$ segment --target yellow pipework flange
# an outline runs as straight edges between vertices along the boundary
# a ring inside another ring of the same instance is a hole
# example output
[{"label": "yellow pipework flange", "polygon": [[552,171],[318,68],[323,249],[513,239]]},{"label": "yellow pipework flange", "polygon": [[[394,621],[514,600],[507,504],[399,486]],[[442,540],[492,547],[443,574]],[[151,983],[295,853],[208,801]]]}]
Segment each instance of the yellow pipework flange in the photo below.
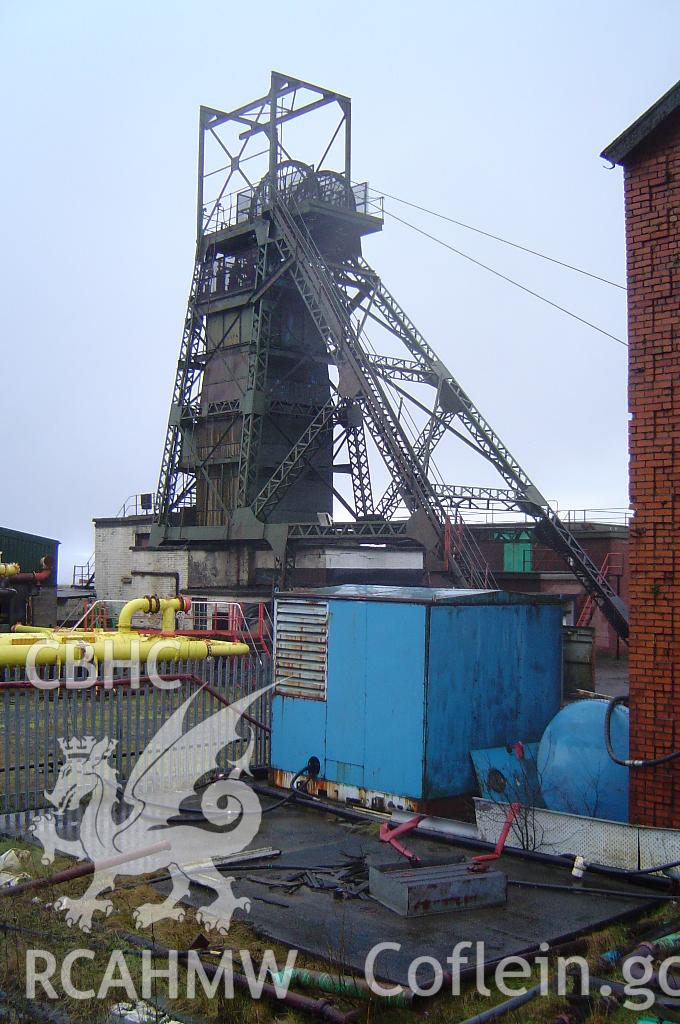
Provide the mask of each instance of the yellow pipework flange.
[{"label": "yellow pipework flange", "polygon": [[154,614],[159,612],[161,608],[160,597],[153,595],[131,600],[125,604],[120,613],[118,621],[118,628],[119,632],[130,632],[132,629],[131,620],[133,615],[137,613],[146,614]]},{"label": "yellow pipework flange", "polygon": [[162,613],[162,628],[163,632],[174,633],[176,629],[175,616],[177,612],[189,612],[191,608],[191,599],[183,595],[179,595],[172,599],[160,599],[160,605]]},{"label": "yellow pipework flange", "polygon": [[[31,663],[35,665],[62,665],[68,661],[129,662],[144,664],[153,659],[157,664],[188,660],[203,660],[209,657],[243,656],[251,652],[248,644],[184,636],[175,632],[175,613],[179,611],[188,612],[191,607],[190,598],[181,595],[171,599],[161,599],[155,595],[130,600],[121,611],[117,631],[99,628],[66,630],[16,624],[12,633],[0,633],[0,666],[13,667],[24,667]],[[154,614],[159,612],[163,614],[163,631],[167,636],[132,629],[131,620],[134,613]]]}]

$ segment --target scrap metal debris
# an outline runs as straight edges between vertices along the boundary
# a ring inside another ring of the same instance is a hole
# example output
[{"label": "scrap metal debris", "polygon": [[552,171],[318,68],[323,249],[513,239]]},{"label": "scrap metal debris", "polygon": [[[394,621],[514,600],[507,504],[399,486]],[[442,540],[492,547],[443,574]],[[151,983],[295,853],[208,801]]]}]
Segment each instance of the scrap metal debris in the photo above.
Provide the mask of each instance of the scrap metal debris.
[{"label": "scrap metal debris", "polygon": [[252,875],[245,876],[248,881],[272,890],[279,890],[291,896],[303,887],[320,892],[330,892],[335,899],[370,899],[368,892],[368,867],[365,855],[352,856],[344,854],[346,864],[342,866],[327,867],[319,866],[297,870],[282,879],[263,878]]}]

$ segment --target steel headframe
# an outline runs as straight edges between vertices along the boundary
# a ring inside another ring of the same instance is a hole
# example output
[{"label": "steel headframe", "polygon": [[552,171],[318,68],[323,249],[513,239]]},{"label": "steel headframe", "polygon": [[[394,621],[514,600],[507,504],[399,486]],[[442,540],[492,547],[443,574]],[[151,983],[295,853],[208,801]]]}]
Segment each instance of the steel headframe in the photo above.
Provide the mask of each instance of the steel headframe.
[{"label": "steel headframe", "polygon": [[[241,219],[259,182],[266,175],[275,200],[277,185],[277,167],[290,157],[283,143],[283,125],[324,107],[338,106],[339,117],[314,165],[318,173],[328,159],[341,146],[345,179],[351,181],[351,99],[331,90],[273,71],[268,94],[228,112],[202,105],[199,116],[197,203],[196,224],[197,236],[195,262],[162,459],[157,496],[158,521],[168,523],[173,513],[196,504],[196,477],[201,475],[207,488],[212,486],[206,470],[211,452],[201,457],[193,447],[191,426],[197,422],[202,381],[208,357],[205,330],[205,310],[199,301],[210,269],[205,262],[207,237],[228,222]],[[244,466],[240,481],[240,499],[243,504],[252,487],[259,424],[253,415],[247,424]],[[266,376],[266,346],[256,345],[251,357],[251,375],[259,384]],[[275,280],[266,281],[266,246],[261,246],[257,284],[264,292]],[[238,401],[210,409],[213,417],[239,416]],[[181,470],[182,453],[199,468],[196,473]],[[209,144],[222,163],[214,168],[207,160]],[[266,320],[267,308],[255,294],[260,321]],[[219,344],[210,355],[216,356],[222,348]],[[220,444],[226,429],[214,446]],[[223,506],[218,494],[214,499]]]},{"label": "steel headframe", "polygon": [[[234,193],[235,182],[255,191],[257,183],[244,169],[245,164],[262,156],[267,156],[270,187],[275,193],[277,186],[276,170],[281,162],[293,159],[282,143],[282,125],[334,103],[340,110],[339,123],[327,141],[322,155],[315,165],[317,171],[321,169],[341,131],[344,144],[344,173],[347,180],[351,181],[351,102],[348,97],[296,78],[272,71],[269,93],[228,113],[206,106],[200,108],[197,211],[197,236],[213,230],[218,223],[223,200]],[[228,162],[222,169],[205,170],[206,138],[215,140]],[[220,186],[206,205],[206,178],[219,175]],[[259,142],[263,135],[267,141],[266,149],[253,154],[253,141]],[[225,129],[235,129],[233,141],[224,138]]]},{"label": "steel headframe", "polygon": [[[235,174],[240,176],[252,196],[255,186],[243,169],[247,144],[264,134],[267,138],[267,204],[248,208],[260,244],[260,261],[252,298],[258,300],[259,318],[267,318],[265,296],[271,284],[285,276],[297,289],[326,347],[330,362],[337,368],[338,382],[327,402],[315,411],[284,459],[257,494],[248,446],[257,446],[257,420],[244,417],[245,470],[240,479],[239,504],[263,520],[301,473],[310,467],[321,438],[338,428],[348,455],[356,523],[328,525],[288,524],[289,537],[346,536],[348,528],[371,538],[415,537],[441,559],[458,582],[476,587],[495,585],[472,535],[460,518],[460,508],[514,510],[533,519],[539,536],[560,554],[621,637],[628,636],[627,613],[621,599],[520,465],[369,264],[356,253],[335,263],[319,251],[303,215],[289,196],[277,194],[277,170],[283,158],[291,160],[281,141],[281,125],[320,107],[338,103],[342,117],[324,152],[324,159],[344,125],[344,174],[351,181],[350,99],[302,81],[273,72],[269,94],[230,113],[202,107],[199,136],[199,183],[197,256],[159,485],[159,521],[192,498],[195,482],[178,474],[181,425],[195,414],[205,360],[205,324],[197,303],[206,234],[219,227],[223,199]],[[433,451],[445,435],[454,435],[495,468],[506,488],[448,486],[433,471]],[[235,153],[217,139],[228,160],[223,184],[212,203],[204,205],[204,141],[226,126],[236,125],[241,146]],[[366,334],[367,324],[377,324],[401,344],[404,354],[387,356],[374,352]],[[390,483],[376,502],[365,429],[390,474]],[[250,380],[266,386],[266,355],[260,352],[257,327],[250,353]],[[403,401],[425,414],[425,423],[415,435],[407,430],[400,406]],[[463,525],[453,545],[447,542],[447,527],[453,512]],[[431,388],[431,399],[423,402],[414,394],[413,386]],[[407,525],[393,518],[401,505],[409,512]]]}]

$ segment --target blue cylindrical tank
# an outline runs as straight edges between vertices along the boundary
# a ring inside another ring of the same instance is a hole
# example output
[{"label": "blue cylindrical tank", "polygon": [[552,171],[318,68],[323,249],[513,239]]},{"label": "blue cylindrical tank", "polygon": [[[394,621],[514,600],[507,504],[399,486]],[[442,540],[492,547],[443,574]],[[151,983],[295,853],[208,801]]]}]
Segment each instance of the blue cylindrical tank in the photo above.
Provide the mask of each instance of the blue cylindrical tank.
[{"label": "blue cylindrical tank", "polygon": [[[608,701],[588,699],[568,705],[558,712],[546,728],[540,742],[537,757],[537,766],[543,800],[549,809],[617,821],[628,821],[628,769],[615,764],[608,756],[604,740],[604,721]],[[614,710],[611,721],[612,746],[618,757],[627,758],[629,746],[629,709],[619,704]]]}]

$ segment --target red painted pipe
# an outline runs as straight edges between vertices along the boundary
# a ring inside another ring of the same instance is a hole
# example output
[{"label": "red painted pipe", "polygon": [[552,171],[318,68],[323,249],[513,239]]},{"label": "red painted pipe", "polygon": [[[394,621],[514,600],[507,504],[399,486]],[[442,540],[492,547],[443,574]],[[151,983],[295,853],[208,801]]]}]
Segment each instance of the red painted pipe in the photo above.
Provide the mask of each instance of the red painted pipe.
[{"label": "red painted pipe", "polygon": [[36,572],[21,572],[11,577],[12,581],[16,583],[32,583],[39,586],[48,581],[52,575],[52,569],[46,569]]},{"label": "red painted pipe", "polygon": [[503,851],[508,836],[513,823],[521,808],[521,804],[517,802],[510,804],[502,830],[493,853],[478,855],[472,858],[474,864],[479,864],[499,859]]},{"label": "red painted pipe", "polygon": [[96,863],[90,861],[56,873],[12,886],[8,885],[0,887],[0,899],[5,896],[15,896],[34,889],[61,884],[74,879],[92,874],[98,869],[116,866],[147,857],[153,854],[171,849],[170,841],[163,841],[130,853],[122,853],[105,859]]},{"label": "red painted pipe", "polygon": [[27,584],[33,584],[39,586],[49,581],[54,571],[54,561],[52,556],[46,554],[41,557],[40,562],[41,570],[34,572],[21,572],[12,577],[13,582]]},{"label": "red painted pipe", "polygon": [[423,819],[424,815],[420,814],[393,828],[386,822],[380,826],[379,835],[379,840],[392,846],[398,853],[406,858],[414,866],[421,864],[421,859],[401,844],[398,840],[399,837],[414,830]]}]

